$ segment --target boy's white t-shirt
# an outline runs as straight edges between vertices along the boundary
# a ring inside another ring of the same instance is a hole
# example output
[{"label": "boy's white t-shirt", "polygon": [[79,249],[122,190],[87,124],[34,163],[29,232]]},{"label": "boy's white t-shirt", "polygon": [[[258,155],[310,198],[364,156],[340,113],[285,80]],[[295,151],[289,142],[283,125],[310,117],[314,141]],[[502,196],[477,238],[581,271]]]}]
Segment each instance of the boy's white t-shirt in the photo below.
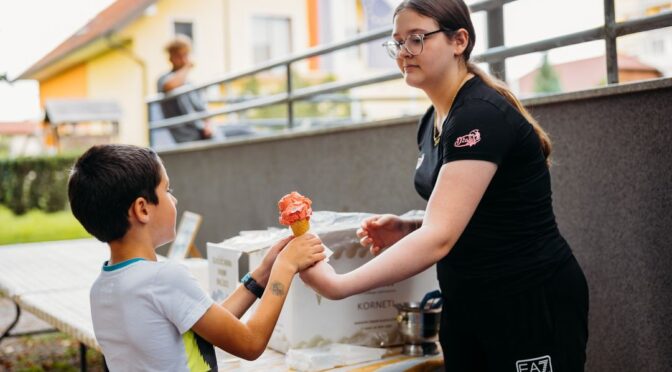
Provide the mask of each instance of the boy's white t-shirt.
[{"label": "boy's white t-shirt", "polygon": [[95,335],[101,347],[110,371],[217,371],[217,364],[213,346],[190,330],[213,304],[213,300],[200,288],[196,280],[184,265],[170,261],[158,262],[134,259],[105,267],[90,290],[91,310]]}]

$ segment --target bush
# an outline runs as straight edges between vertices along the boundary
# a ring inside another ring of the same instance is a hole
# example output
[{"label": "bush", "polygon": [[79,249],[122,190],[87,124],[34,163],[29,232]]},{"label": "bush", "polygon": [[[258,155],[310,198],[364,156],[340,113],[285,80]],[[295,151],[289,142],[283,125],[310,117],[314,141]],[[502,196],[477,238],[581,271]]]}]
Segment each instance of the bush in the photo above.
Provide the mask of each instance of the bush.
[{"label": "bush", "polygon": [[6,159],[0,159],[0,203],[8,207],[14,214],[21,215],[33,208],[47,212],[53,212],[66,209],[67,203],[67,184],[69,172],[76,158],[75,156],[56,156],[52,157],[45,157]]}]

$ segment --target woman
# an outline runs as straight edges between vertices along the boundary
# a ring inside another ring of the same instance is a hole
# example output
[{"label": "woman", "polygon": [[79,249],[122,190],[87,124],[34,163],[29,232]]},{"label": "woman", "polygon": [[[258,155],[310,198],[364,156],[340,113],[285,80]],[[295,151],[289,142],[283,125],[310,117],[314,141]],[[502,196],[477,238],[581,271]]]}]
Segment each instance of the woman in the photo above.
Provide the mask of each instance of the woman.
[{"label": "woman", "polygon": [[376,258],[350,273],[337,275],[331,266],[322,262],[302,274],[303,280],[327,298],[338,299],[409,278],[435,264],[444,301],[440,337],[447,371],[583,371],[587,334],[588,288],[581,269],[558,230],[552,208],[548,157],[551,149],[548,136],[506,87],[484,73],[468,60],[476,38],[468,9],[462,0],[406,0],[397,7],[394,14],[393,40],[384,44],[402,72],[406,83],[425,92],[433,104],[421,119],[418,134],[419,157],[415,175],[415,189],[428,203],[423,221],[404,220],[392,215],[377,216],[365,221],[358,233],[364,246],[370,246]]}]

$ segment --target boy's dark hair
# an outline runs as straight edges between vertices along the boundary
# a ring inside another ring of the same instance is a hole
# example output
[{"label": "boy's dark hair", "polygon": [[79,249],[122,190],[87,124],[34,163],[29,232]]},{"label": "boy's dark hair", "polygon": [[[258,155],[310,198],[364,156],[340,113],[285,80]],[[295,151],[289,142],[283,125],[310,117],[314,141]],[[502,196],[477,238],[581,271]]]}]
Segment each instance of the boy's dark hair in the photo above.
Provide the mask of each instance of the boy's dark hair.
[{"label": "boy's dark hair", "polygon": [[155,189],[161,181],[161,163],[159,157],[153,150],[130,145],[100,145],[91,147],[77,161],[71,171],[68,186],[68,194],[73,214],[88,232],[103,242],[109,242],[123,237],[129,228],[128,211],[131,205],[138,197],[142,197],[152,204],[159,204]]}]

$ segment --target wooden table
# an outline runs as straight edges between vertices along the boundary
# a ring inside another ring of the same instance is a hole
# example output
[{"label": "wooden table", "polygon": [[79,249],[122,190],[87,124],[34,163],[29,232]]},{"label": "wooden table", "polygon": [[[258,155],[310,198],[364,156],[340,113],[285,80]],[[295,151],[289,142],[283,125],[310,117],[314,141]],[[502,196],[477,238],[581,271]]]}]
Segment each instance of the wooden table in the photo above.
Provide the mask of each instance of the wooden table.
[{"label": "wooden table", "polygon": [[[388,348],[388,352],[383,358],[379,360],[334,368],[327,370],[330,372],[397,372],[401,371],[416,372],[426,372],[443,371],[443,359],[441,354],[433,356],[417,357],[406,356],[401,354],[401,347]],[[249,372],[253,371],[276,372],[281,372],[290,371],[286,365],[284,354],[268,349],[256,361],[247,361],[237,358],[231,356],[218,350],[217,355],[219,371],[236,372]]]},{"label": "wooden table", "polygon": [[8,328],[0,335],[0,340],[6,337],[15,337],[28,335],[36,332],[18,334],[11,332],[18,322],[22,309],[30,312],[56,329],[77,339],[80,344],[80,369],[86,371],[86,360],[85,356],[87,348],[93,348],[100,351],[100,347],[95,339],[91,317],[88,292],[92,284],[100,272],[103,262],[109,258],[109,253],[106,245],[95,240],[94,239],[26,244],[0,247],[0,296],[7,297],[15,303],[16,313],[15,318]]},{"label": "wooden table", "polygon": [[[16,311],[15,318],[8,328],[0,334],[0,340],[6,337],[16,337],[45,332],[11,333],[18,322],[22,309],[30,312],[56,329],[76,339],[80,344],[80,370],[86,370],[86,361],[85,354],[88,347],[100,351],[100,347],[95,338],[90,310],[90,301],[89,292],[93,283],[100,273],[103,263],[109,259],[109,249],[106,244],[93,239],[76,240],[26,244],[8,246],[0,246],[0,296],[9,298],[15,303]],[[188,259],[184,261],[207,292],[207,261],[200,259]]]}]

